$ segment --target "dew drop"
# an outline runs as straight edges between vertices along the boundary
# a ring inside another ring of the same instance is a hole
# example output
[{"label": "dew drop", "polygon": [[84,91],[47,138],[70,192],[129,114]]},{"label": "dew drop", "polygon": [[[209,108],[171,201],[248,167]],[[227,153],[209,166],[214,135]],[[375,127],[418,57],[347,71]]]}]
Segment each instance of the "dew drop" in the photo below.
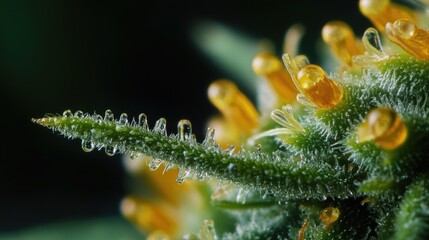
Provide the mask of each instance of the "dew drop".
[{"label": "dew drop", "polygon": [[362,38],[362,42],[364,47],[366,51],[363,55],[356,55],[352,57],[353,62],[357,65],[366,68],[372,68],[378,64],[379,62],[383,61],[390,56],[384,52],[382,45],[380,36],[378,32],[375,28],[368,28],[364,33]]},{"label": "dew drop", "polygon": [[160,167],[163,162],[163,160],[154,158],[155,159],[153,159],[150,161],[148,166],[151,171],[155,171]]},{"label": "dew drop", "polygon": [[105,111],[104,120],[109,121],[114,121],[114,116],[113,112],[109,109],[108,109]]},{"label": "dew drop", "polygon": [[144,130],[148,130],[148,127],[147,118],[146,114],[142,113],[138,116],[138,125],[144,129]]},{"label": "dew drop", "polygon": [[95,121],[100,122],[104,121],[103,120],[103,117],[102,116],[98,114],[94,114],[92,117]]},{"label": "dew drop", "polygon": [[227,168],[228,170],[231,174],[235,174],[237,172],[237,168],[235,164],[231,163],[230,163]]},{"label": "dew drop", "polygon": [[73,116],[73,112],[72,114],[71,110],[65,110],[63,113],[63,117],[66,118],[74,117]]},{"label": "dew drop", "polygon": [[187,178],[190,176],[190,170],[188,170],[183,167],[182,166],[179,170],[178,175],[176,179],[176,181],[178,184],[182,184],[185,180]]},{"label": "dew drop", "polygon": [[116,148],[112,146],[107,146],[106,145],[105,150],[106,155],[110,156],[114,156],[117,152],[118,151],[117,148]]},{"label": "dew drop", "polygon": [[226,151],[228,152],[229,156],[233,156],[234,155],[236,151],[236,147],[234,146],[229,146]]},{"label": "dew drop", "polygon": [[381,38],[377,30],[373,28],[368,28],[364,33],[363,37],[362,38],[362,42],[365,48],[369,53],[379,57],[380,58],[385,58],[386,54],[384,52],[382,47]]},{"label": "dew drop", "polygon": [[79,110],[75,112],[74,117],[81,118],[85,115],[84,114],[82,111]]},{"label": "dew drop", "polygon": [[180,141],[187,141],[191,139],[192,139],[192,126],[190,121],[185,119],[181,119],[183,120],[180,120],[177,126],[178,130],[178,137]]},{"label": "dew drop", "polygon": [[86,152],[91,152],[94,148],[95,147],[94,143],[88,140],[82,140],[81,145],[83,151]]},{"label": "dew drop", "polygon": [[167,135],[166,128],[166,119],[164,118],[160,118],[160,119],[156,121],[154,128],[154,132],[156,132],[162,135]]},{"label": "dew drop", "polygon": [[128,115],[126,113],[122,113],[120,116],[119,120],[119,124],[125,125],[128,124]]}]

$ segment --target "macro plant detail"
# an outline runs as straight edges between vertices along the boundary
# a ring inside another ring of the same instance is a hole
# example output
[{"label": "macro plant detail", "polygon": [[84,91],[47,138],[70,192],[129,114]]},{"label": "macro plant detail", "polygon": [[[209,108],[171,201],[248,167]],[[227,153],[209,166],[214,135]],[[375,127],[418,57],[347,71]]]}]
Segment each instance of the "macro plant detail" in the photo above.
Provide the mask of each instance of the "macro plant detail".
[{"label": "macro plant detail", "polygon": [[[396,4],[388,0],[359,0],[361,13],[369,18],[374,26],[365,31],[361,40],[357,40],[350,26],[340,21],[329,21],[321,31],[323,39],[339,62],[338,71],[329,73],[303,55],[295,55],[296,51],[282,53],[281,59],[274,53],[265,51],[256,55],[251,64],[255,74],[269,85],[276,100],[269,109],[258,109],[232,81],[223,79],[214,81],[208,88],[208,98],[222,115],[210,123],[203,141],[197,142],[190,120],[179,120],[176,134],[168,134],[166,130],[167,121],[162,117],[150,128],[146,114],[131,119],[123,112],[117,119],[109,109],[102,115],[67,110],[61,115],[47,115],[32,121],[72,139],[80,139],[82,148],[86,152],[104,148],[107,155],[124,154],[128,168],[137,181],[147,181],[154,186],[155,197],[136,192],[125,197],[121,205],[122,214],[152,239],[289,239],[427,239],[429,235],[429,155],[426,150],[429,146],[429,30],[429,3],[423,0],[410,2],[409,6]],[[298,30],[292,37],[299,38]]]}]

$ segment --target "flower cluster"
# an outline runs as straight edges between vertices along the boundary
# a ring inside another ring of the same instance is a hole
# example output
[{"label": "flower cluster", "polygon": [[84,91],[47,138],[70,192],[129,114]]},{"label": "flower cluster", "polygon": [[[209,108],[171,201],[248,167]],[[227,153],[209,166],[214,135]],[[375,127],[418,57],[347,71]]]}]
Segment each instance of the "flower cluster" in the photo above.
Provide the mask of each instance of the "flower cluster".
[{"label": "flower cluster", "polygon": [[[358,41],[349,25],[341,21],[330,21],[322,29],[322,38],[340,63],[337,73],[328,73],[320,66],[311,63],[306,56],[297,54],[293,46],[285,47],[292,50],[279,57],[268,50],[257,54],[251,64],[255,74],[269,86],[275,101],[269,109],[258,109],[232,81],[223,79],[214,81],[208,88],[208,98],[221,114],[211,119],[204,141],[198,144],[189,120],[182,120],[177,124],[178,134],[167,135],[165,119],[159,119],[152,130],[148,127],[146,115],[142,114],[135,120],[129,121],[126,113],[115,119],[109,110],[102,116],[66,111],[60,116],[48,116],[32,121],[72,138],[81,138],[83,151],[105,148],[107,155],[125,153],[125,164],[134,182],[133,190],[121,203],[122,214],[152,239],[175,239],[182,236],[187,239],[307,239],[427,239],[429,235],[429,155],[426,150],[429,142],[429,60],[428,1],[420,0],[407,7],[387,0],[359,0],[361,13],[370,19],[375,28],[369,27]],[[299,38],[302,33],[298,28],[289,32],[287,43]]]}]

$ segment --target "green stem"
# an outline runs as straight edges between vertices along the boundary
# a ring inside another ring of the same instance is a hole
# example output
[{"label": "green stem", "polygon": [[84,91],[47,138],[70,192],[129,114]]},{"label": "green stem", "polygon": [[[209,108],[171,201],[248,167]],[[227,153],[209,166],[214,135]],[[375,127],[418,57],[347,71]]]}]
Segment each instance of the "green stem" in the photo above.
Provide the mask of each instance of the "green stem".
[{"label": "green stem", "polygon": [[177,165],[187,173],[182,175],[190,176],[189,171],[198,176],[209,176],[235,183],[242,187],[252,189],[264,193],[269,193],[281,199],[294,199],[298,198],[323,199],[327,197],[346,198],[356,193],[356,187],[353,183],[353,175],[342,170],[335,168],[328,164],[313,163],[293,156],[288,156],[279,151],[269,154],[257,151],[253,152],[245,151],[235,154],[230,151],[220,149],[215,143],[212,135],[208,134],[203,144],[197,142],[193,139],[180,137],[175,135],[167,136],[165,129],[165,122],[151,130],[133,123],[123,123],[113,120],[104,120],[98,115],[92,115],[87,114],[77,117],[69,114],[62,116],[54,116],[37,119],[33,119],[34,122],[61,133],[70,139],[78,138],[91,143],[98,149],[103,147],[114,152],[138,154],[151,156],[155,159],[160,159]]},{"label": "green stem", "polygon": [[409,188],[405,194],[399,207],[399,211],[396,216],[395,223],[395,233],[393,239],[416,239],[414,240],[423,239],[429,239],[429,188],[428,190],[429,182],[427,178],[425,179],[419,179],[414,182]]}]

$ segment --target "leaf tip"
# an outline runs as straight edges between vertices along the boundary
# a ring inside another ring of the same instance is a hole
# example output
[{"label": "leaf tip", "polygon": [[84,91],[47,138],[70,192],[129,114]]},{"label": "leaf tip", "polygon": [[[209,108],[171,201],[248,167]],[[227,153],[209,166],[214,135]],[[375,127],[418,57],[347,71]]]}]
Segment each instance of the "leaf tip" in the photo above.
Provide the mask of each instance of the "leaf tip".
[{"label": "leaf tip", "polygon": [[46,117],[42,117],[44,118],[31,118],[31,120],[32,122],[42,126],[45,126],[45,128],[48,124],[48,120],[50,120]]}]

